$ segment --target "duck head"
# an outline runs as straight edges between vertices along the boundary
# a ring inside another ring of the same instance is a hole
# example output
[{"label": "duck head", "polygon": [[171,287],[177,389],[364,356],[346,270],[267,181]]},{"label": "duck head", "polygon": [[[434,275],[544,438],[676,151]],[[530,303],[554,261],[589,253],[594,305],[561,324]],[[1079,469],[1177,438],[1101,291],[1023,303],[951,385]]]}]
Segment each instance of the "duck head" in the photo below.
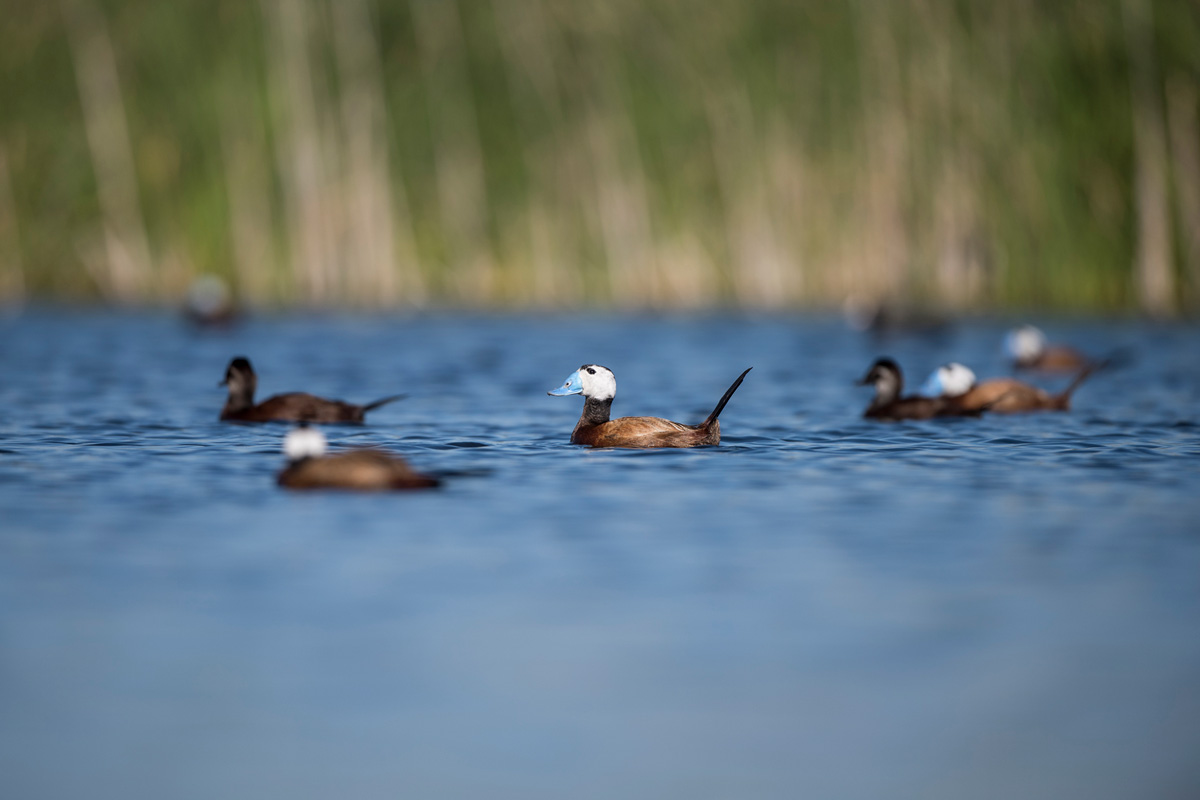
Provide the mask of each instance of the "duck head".
[{"label": "duck head", "polygon": [[228,366],[224,378],[218,385],[224,385],[228,387],[228,396],[222,414],[223,419],[229,414],[240,412],[253,406],[254,396],[256,389],[256,376],[248,360],[243,357],[237,357],[232,360]]},{"label": "duck head", "polygon": [[874,385],[876,392],[876,402],[891,402],[899,397],[903,389],[903,378],[899,367],[894,360],[885,357],[876,360],[869,371],[857,384],[862,385]]},{"label": "duck head", "polygon": [[252,396],[256,389],[256,375],[249,361],[244,357],[236,357],[229,363],[223,380],[217,385],[224,385],[229,387],[231,393],[241,393],[247,391]]},{"label": "duck head", "polygon": [[967,393],[976,383],[976,375],[971,369],[957,362],[952,362],[936,369],[928,378],[921,388],[919,394],[928,397],[957,397]]},{"label": "duck head", "polygon": [[325,455],[327,448],[327,441],[323,434],[317,429],[302,423],[297,427],[288,432],[284,439],[283,446],[284,454],[290,462],[296,462],[308,458],[315,458]]},{"label": "duck head", "polygon": [[564,396],[581,394],[588,399],[602,401],[611,400],[615,397],[616,387],[615,376],[612,371],[605,367],[593,364],[585,364],[568,376],[562,386],[547,392],[550,396]]},{"label": "duck head", "polygon": [[1028,363],[1036,361],[1046,348],[1046,338],[1042,331],[1033,325],[1025,325],[1009,331],[1005,338],[1005,351],[1010,358],[1019,363]]}]

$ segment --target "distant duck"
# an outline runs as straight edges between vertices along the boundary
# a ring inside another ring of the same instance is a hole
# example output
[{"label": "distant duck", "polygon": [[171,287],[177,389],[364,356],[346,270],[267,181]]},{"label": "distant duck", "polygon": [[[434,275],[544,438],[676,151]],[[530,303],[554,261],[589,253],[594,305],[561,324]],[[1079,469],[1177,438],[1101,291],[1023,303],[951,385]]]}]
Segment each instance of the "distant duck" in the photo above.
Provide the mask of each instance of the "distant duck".
[{"label": "distant duck", "polygon": [[325,423],[362,423],[366,412],[403,397],[399,395],[387,397],[366,405],[357,405],[298,392],[275,395],[255,405],[254,401],[257,379],[250,362],[245,357],[236,357],[228,365],[224,380],[219,385],[228,385],[228,398],[219,416],[222,421],[264,422],[269,421],[287,421]]},{"label": "distant duck", "polygon": [[856,331],[868,333],[878,338],[887,338],[898,335],[908,334],[933,337],[946,333],[952,326],[952,320],[946,315],[931,307],[925,307],[895,300],[889,301],[879,298],[870,298],[859,295],[848,295],[843,303],[843,316],[848,326]]},{"label": "distant duck", "polygon": [[289,461],[277,478],[278,485],[292,489],[339,489],[365,491],[381,491],[438,487],[440,482],[437,478],[419,473],[399,457],[378,449],[357,449],[326,455],[327,443],[323,433],[303,424],[288,433],[284,441],[284,452]]},{"label": "distant duck", "polygon": [[610,420],[610,411],[616,390],[615,375],[608,368],[593,364],[585,364],[567,378],[563,385],[546,393],[552,396],[564,396],[582,394],[585,398],[585,406],[571,437],[570,443],[595,447],[643,448],[679,448],[718,444],[720,440],[719,415],[750,369],[745,370],[729,388],[705,421],[697,425],[687,425],[656,417],[627,417]]},{"label": "distant duck", "polygon": [[1025,325],[1009,331],[1005,338],[1005,349],[1014,366],[1019,369],[1028,369],[1048,371],[1070,371],[1079,370],[1092,365],[1093,361],[1081,352],[1067,345],[1059,344],[1049,344],[1043,332],[1033,325]]},{"label": "distant duck", "polygon": [[201,327],[221,327],[228,326],[237,321],[238,313],[227,284],[221,277],[211,274],[203,274],[196,278],[188,288],[183,309],[185,317],[194,324]]},{"label": "distant duck", "polygon": [[993,413],[1018,413],[1048,410],[1055,411],[1069,411],[1072,394],[1094,370],[1094,366],[1085,366],[1065,390],[1056,394],[1051,394],[1042,389],[1012,378],[998,378],[977,382],[975,374],[970,368],[958,363],[950,363],[939,368],[932,373],[922,388],[922,393],[928,396],[958,400],[966,409],[985,409]]},{"label": "distant duck", "polygon": [[959,400],[943,397],[902,396],[904,385],[902,372],[894,360],[885,357],[876,360],[866,375],[859,381],[859,385],[874,385],[875,395],[863,416],[867,418],[887,421],[910,420],[921,420],[939,417],[964,416],[979,416],[983,409],[967,409]]}]

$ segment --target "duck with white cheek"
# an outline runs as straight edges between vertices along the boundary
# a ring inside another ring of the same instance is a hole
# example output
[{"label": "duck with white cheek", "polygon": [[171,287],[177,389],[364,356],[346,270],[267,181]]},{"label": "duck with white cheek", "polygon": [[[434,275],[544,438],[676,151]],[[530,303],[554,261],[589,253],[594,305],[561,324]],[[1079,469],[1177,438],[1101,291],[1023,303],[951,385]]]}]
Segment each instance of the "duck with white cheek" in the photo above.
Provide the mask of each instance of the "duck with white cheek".
[{"label": "duck with white cheek", "polygon": [[302,424],[287,434],[284,441],[284,452],[289,461],[277,478],[278,485],[291,489],[332,489],[366,491],[382,491],[438,487],[440,480],[417,472],[402,458],[378,449],[360,448],[327,455],[327,441],[319,430]]},{"label": "duck with white cheek", "polygon": [[1015,368],[1037,370],[1051,372],[1067,372],[1082,369],[1092,365],[1093,361],[1077,349],[1063,344],[1050,344],[1041,330],[1032,325],[1025,325],[1009,331],[1006,335],[1004,344],[1006,352]]},{"label": "duck with white cheek", "polygon": [[729,388],[705,421],[697,425],[687,425],[656,417],[629,417],[610,419],[610,410],[616,391],[615,375],[608,368],[593,364],[585,364],[569,376],[561,387],[547,392],[552,396],[584,395],[585,401],[584,409],[571,437],[570,443],[595,447],[644,448],[679,448],[718,444],[720,440],[720,427],[718,417],[750,369],[745,370]]},{"label": "duck with white cheek", "polygon": [[1065,390],[1057,394],[1051,394],[1042,389],[1012,378],[996,378],[977,383],[975,372],[960,363],[949,363],[932,372],[920,392],[928,397],[954,399],[968,409],[986,410],[992,413],[1019,413],[1048,410],[1057,411],[1069,411],[1072,394],[1093,371],[1094,367],[1085,367]]}]

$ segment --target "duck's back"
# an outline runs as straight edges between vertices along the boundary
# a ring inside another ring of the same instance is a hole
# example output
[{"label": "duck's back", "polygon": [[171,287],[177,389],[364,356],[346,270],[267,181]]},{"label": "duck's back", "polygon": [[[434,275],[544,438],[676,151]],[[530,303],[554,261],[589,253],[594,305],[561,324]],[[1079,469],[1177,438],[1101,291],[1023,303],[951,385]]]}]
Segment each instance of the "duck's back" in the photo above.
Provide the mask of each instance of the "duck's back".
[{"label": "duck's back", "polygon": [[882,405],[869,407],[865,413],[864,417],[885,420],[918,420],[929,419],[939,415],[946,403],[939,398],[908,397],[898,399]]},{"label": "duck's back", "polygon": [[295,392],[273,396],[250,408],[223,414],[222,419],[250,421],[290,421],[319,423],[364,422],[364,407],[337,400],[331,400],[300,392]]},{"label": "duck's back", "polygon": [[1084,368],[1090,363],[1090,359],[1078,350],[1066,345],[1051,345],[1044,350],[1039,357],[1030,365],[1033,369],[1045,371],[1069,371]]},{"label": "duck's back", "polygon": [[974,409],[986,409],[991,412],[1008,413],[1055,407],[1055,399],[1043,390],[1013,378],[996,378],[981,382],[960,398],[966,407]]},{"label": "duck's back", "polygon": [[278,481],[281,486],[298,489],[335,488],[372,491],[398,489],[432,488],[439,484],[438,479],[414,471],[404,460],[381,451],[369,449],[361,449],[348,452],[304,460],[290,465],[281,472]]},{"label": "duck's back", "polygon": [[864,417],[889,421],[908,420],[926,420],[940,417],[979,416],[981,409],[972,408],[963,403],[960,398],[947,398],[941,397],[933,398],[913,396],[896,399],[888,404],[868,407]]},{"label": "duck's back", "polygon": [[720,439],[720,427],[717,419],[706,425],[691,426],[656,417],[625,417],[595,425],[579,425],[572,435],[571,443],[599,447],[638,448],[688,447],[719,444]]}]

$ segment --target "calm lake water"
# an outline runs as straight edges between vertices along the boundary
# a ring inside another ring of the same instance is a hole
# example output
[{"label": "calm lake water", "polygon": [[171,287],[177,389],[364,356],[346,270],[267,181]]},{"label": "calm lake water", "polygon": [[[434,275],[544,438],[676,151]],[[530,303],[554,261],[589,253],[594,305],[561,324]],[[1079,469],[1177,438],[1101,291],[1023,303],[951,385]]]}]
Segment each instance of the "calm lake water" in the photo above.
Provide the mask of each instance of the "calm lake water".
[{"label": "calm lake water", "polygon": [[[939,337],[873,341],[832,318],[804,316],[261,316],[227,332],[196,332],[171,315],[48,310],[0,320],[0,796],[7,798],[1111,798],[1200,797],[1200,328],[1036,320],[1049,334],[1100,355],[1122,349],[1128,362],[1085,383],[1071,413],[891,424],[861,420],[870,390],[853,385],[878,354],[898,358],[914,387],[938,364],[957,358],[985,377],[1006,373],[999,342],[1010,320],[965,323]],[[258,371],[260,396],[297,389],[360,402],[402,391],[410,398],[371,413],[366,427],[325,427],[332,446],[381,444],[448,478],[442,491],[382,496],[286,493],[274,485],[285,426],[219,424],[224,368],[232,355],[249,355]],[[584,361],[611,366],[619,381],[615,415],[653,414],[698,423],[744,367],[755,367],[722,415],[723,444],[693,451],[587,451],[567,444],[583,400],[545,396]]]}]

